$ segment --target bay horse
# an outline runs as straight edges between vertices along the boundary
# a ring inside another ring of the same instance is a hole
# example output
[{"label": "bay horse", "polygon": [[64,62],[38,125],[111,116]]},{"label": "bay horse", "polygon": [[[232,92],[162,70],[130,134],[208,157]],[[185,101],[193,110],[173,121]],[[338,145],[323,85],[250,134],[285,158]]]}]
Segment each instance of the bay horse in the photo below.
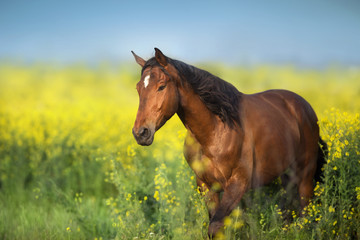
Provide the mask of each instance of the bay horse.
[{"label": "bay horse", "polygon": [[[233,85],[205,71],[177,60],[172,59],[164,55],[159,49],[155,48],[155,56],[146,61],[132,52],[136,61],[142,68],[140,81],[136,85],[139,96],[139,107],[132,132],[138,144],[145,146],[151,145],[154,139],[154,134],[176,113],[188,131],[184,145],[184,155],[188,163],[195,173],[197,184],[201,190],[209,193],[207,203],[210,221],[208,232],[209,236],[216,234],[223,225],[223,220],[239,203],[243,195],[247,190],[270,183],[288,169],[294,172],[290,180],[297,186],[301,207],[306,206],[313,194],[313,180],[315,175],[319,176],[321,172],[321,166],[324,161],[324,154],[318,142],[325,144],[320,138],[317,116],[308,102],[295,93],[285,90],[271,90],[250,95],[239,92]],[[220,194],[223,190],[223,194],[220,200]]]}]

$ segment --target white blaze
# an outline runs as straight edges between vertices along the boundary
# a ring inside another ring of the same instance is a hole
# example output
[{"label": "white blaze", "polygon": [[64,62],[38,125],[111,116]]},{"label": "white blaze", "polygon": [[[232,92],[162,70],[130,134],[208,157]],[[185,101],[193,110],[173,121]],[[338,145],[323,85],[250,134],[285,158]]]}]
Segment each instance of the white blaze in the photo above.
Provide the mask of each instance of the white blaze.
[{"label": "white blaze", "polygon": [[144,87],[146,88],[148,86],[150,77],[148,74],[144,79]]}]

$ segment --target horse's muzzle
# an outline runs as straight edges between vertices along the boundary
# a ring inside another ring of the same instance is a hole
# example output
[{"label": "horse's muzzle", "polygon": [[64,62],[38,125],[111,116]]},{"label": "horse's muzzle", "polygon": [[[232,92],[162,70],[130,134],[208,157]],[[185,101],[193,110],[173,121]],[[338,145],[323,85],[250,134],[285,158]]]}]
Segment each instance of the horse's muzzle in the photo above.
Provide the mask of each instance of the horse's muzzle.
[{"label": "horse's muzzle", "polygon": [[144,127],[140,127],[137,131],[134,127],[132,131],[135,138],[135,139],[139,145],[146,146],[148,146],[152,144],[154,138],[154,134],[152,133],[151,129]]}]

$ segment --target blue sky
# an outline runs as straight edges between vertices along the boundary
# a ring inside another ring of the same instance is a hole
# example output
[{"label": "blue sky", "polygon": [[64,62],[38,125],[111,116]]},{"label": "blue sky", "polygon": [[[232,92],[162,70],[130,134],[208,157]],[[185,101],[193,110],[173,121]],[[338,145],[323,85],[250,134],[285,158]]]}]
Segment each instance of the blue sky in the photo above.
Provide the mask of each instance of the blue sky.
[{"label": "blue sky", "polygon": [[321,65],[332,63],[360,65],[360,1],[321,0],[307,1],[278,0],[270,1],[224,1],[216,0],[202,1],[198,0],[168,1],[101,1],[9,0],[0,0],[0,59],[18,59],[28,61],[46,61],[67,62],[82,61],[95,62],[105,60],[131,60],[131,49],[144,58],[151,57],[154,52],[153,48],[158,47],[169,56],[192,63],[200,61],[210,61],[251,64],[264,63],[288,63],[312,65]]}]

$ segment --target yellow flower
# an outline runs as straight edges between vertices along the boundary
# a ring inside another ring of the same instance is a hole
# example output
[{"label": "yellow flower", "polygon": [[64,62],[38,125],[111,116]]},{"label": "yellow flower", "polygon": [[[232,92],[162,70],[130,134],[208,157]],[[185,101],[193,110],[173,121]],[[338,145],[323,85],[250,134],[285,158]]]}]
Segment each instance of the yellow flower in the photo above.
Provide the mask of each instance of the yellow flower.
[{"label": "yellow flower", "polygon": [[240,209],[238,208],[237,208],[233,210],[231,215],[236,218],[240,217],[242,213]]},{"label": "yellow flower", "polygon": [[226,238],[223,232],[221,231],[220,231],[216,234],[215,239],[218,240],[222,240],[226,239]]},{"label": "yellow flower", "polygon": [[232,219],[229,217],[225,217],[224,221],[224,225],[227,227],[231,226],[232,223]]},{"label": "yellow flower", "polygon": [[154,194],[154,197],[156,201],[159,201],[160,197],[159,199],[159,192],[156,190]]},{"label": "yellow flower", "polygon": [[243,221],[238,221],[234,222],[233,226],[235,229],[239,229],[240,228],[244,225]]},{"label": "yellow flower", "polygon": [[334,209],[331,205],[329,208],[329,211],[330,213],[335,212],[335,207]]}]

